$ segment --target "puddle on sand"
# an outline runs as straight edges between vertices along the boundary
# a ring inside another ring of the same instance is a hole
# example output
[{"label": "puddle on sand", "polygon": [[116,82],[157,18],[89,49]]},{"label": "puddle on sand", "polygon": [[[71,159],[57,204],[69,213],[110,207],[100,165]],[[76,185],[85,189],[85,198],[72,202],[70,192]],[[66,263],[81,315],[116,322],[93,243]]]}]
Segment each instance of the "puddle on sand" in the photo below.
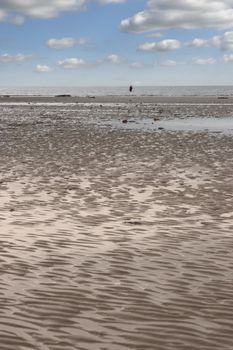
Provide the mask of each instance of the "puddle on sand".
[{"label": "puddle on sand", "polygon": [[105,126],[109,125],[115,128],[133,129],[140,130],[151,130],[163,129],[173,131],[199,132],[205,132],[203,131],[214,132],[229,133],[233,133],[233,118],[214,118],[210,117],[206,118],[201,118],[200,117],[196,118],[183,119],[159,120],[155,121],[152,119],[146,118],[138,120],[134,119],[130,119],[125,122],[121,120],[113,120],[100,124]]}]

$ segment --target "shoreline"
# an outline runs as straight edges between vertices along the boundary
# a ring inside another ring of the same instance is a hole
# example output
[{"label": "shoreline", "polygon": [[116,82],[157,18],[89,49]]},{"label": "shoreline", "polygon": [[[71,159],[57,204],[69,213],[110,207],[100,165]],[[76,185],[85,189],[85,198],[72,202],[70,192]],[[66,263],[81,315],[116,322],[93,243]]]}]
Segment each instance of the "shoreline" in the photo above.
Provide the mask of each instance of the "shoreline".
[{"label": "shoreline", "polygon": [[233,96],[199,96],[195,95],[191,96],[164,96],[150,95],[146,96],[142,95],[141,96],[133,95],[121,95],[117,96],[113,95],[97,96],[71,96],[67,95],[47,96],[31,96],[23,95],[25,96],[13,95],[0,95],[0,104],[11,103],[65,103],[63,104],[71,103],[156,103],[168,103],[201,104],[233,104]]}]

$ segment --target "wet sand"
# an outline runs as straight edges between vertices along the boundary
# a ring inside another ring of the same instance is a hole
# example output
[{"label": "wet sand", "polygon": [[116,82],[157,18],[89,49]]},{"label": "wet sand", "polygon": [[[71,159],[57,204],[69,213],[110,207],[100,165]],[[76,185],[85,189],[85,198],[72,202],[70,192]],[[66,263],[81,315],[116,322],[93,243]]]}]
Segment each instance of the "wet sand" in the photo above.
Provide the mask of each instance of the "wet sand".
[{"label": "wet sand", "polygon": [[233,119],[233,98],[205,97],[164,97],[124,97],[72,98],[4,97],[0,98],[0,251],[0,338],[1,350],[185,350],[233,350],[233,296],[233,183],[232,179],[233,159],[233,134],[208,130],[178,130],[159,129],[158,123],[175,119],[216,118]]},{"label": "wet sand", "polygon": [[129,94],[116,96],[111,95],[105,96],[96,96],[92,95],[88,96],[74,96],[68,95],[46,96],[34,96],[0,95],[0,103],[66,103],[64,104],[73,103],[114,103],[156,103],[163,104],[161,103],[170,104],[179,103],[186,104],[184,103],[193,104],[201,103],[204,104],[208,103],[215,104],[233,104],[233,96],[197,96],[160,96],[154,95],[138,96],[133,94]]}]

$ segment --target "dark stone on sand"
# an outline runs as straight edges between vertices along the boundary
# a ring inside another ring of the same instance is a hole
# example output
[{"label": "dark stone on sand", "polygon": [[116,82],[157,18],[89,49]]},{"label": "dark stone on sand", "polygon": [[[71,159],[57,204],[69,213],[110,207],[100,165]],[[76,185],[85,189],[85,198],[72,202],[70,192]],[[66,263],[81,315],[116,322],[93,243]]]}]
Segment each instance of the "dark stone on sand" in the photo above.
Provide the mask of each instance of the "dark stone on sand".
[{"label": "dark stone on sand", "polygon": [[69,188],[68,186],[68,191],[73,191],[77,190],[77,187],[71,186]]},{"label": "dark stone on sand", "polygon": [[73,97],[71,95],[67,94],[63,94],[59,95],[54,96],[56,97],[62,98],[65,97]]},{"label": "dark stone on sand", "polygon": [[162,127],[158,127],[158,130],[164,130],[164,128]]},{"label": "dark stone on sand", "polygon": [[161,119],[157,117],[154,117],[153,120],[155,121],[159,121]]},{"label": "dark stone on sand", "polygon": [[144,223],[138,220],[127,219],[126,218],[125,223],[132,225],[141,225]]},{"label": "dark stone on sand", "polygon": [[126,119],[122,120],[122,123],[128,123],[128,121],[129,120]]}]

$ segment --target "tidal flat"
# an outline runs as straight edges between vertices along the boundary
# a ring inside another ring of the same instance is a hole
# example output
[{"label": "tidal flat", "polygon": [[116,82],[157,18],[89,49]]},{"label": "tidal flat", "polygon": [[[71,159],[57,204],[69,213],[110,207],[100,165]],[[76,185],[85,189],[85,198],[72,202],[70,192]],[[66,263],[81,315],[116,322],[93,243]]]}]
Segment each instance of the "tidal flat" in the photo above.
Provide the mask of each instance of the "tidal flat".
[{"label": "tidal flat", "polygon": [[[232,294],[233,286],[233,135],[231,131],[233,116],[233,98],[202,97],[131,97],[66,98],[2,97],[0,101],[0,336],[1,350],[233,350],[233,298]],[[187,124],[200,125],[204,119],[204,127],[187,128]],[[179,122],[174,129],[167,126],[174,121]],[[221,129],[212,129],[215,121]]]}]

